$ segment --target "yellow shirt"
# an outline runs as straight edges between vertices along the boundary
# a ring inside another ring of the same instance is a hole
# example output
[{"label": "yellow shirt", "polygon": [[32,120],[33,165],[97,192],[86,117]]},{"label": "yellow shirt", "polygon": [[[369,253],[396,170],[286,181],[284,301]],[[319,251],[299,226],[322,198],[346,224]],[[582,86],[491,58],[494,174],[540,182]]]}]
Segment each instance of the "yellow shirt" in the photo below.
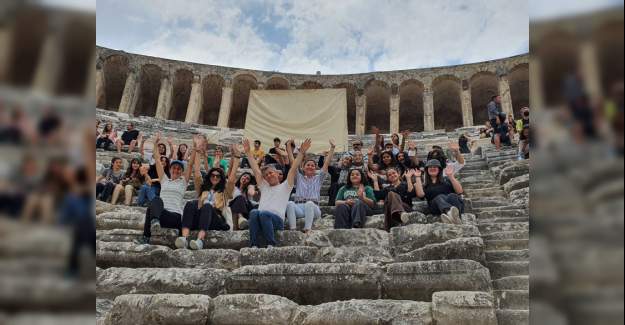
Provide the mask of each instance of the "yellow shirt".
[{"label": "yellow shirt", "polygon": [[265,156],[265,154],[262,148],[257,149],[259,150],[252,150],[254,158],[257,159],[258,159]]}]

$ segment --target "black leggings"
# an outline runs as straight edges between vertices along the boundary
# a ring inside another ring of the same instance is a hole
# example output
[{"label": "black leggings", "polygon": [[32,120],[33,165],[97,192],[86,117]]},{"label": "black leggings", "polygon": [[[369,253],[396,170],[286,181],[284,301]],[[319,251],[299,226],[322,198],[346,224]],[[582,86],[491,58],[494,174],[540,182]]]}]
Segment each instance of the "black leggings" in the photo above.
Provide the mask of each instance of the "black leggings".
[{"label": "black leggings", "polygon": [[116,184],[112,182],[107,182],[105,183],[97,183],[96,186],[96,198],[102,201],[106,202],[110,199],[115,188],[117,184]]},{"label": "black leggings", "polygon": [[144,237],[151,237],[151,221],[155,219],[160,221],[161,227],[166,228],[172,228],[181,231],[182,224],[181,221],[181,215],[164,209],[164,205],[162,200],[160,197],[156,197],[149,203],[147,208],[144,226]]},{"label": "black leggings", "polygon": [[112,144],[113,146],[113,141],[108,138],[98,138],[96,141],[96,148],[108,149]]},{"label": "black leggings", "polygon": [[218,230],[225,231],[230,230],[230,226],[225,221],[221,215],[221,213],[209,204],[205,204],[198,210],[198,200],[193,200],[186,203],[183,214],[182,221],[182,228],[187,228],[190,230],[201,230],[205,231],[212,230]]},{"label": "black leggings", "polygon": [[248,219],[250,211],[254,209],[255,207],[247,198],[242,195],[240,195],[231,201],[229,205],[231,209],[233,215],[236,214],[240,214],[246,219]]}]

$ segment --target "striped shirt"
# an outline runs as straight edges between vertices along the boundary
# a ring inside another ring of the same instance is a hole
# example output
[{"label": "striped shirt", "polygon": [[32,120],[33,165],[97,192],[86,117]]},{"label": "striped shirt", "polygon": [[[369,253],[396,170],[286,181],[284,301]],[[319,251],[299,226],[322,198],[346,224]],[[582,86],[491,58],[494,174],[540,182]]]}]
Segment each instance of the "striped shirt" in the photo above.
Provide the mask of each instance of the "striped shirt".
[{"label": "striped shirt", "polygon": [[296,187],[295,200],[303,200],[320,201],[320,197],[321,187],[327,173],[320,170],[315,176],[311,177],[306,177],[303,173],[299,172],[297,174]]},{"label": "striped shirt", "polygon": [[182,215],[183,211],[184,195],[187,188],[187,183],[184,178],[185,177],[180,177],[175,180],[171,180],[165,175],[163,175],[163,180],[161,183],[161,189],[160,196],[163,202],[165,210]]}]

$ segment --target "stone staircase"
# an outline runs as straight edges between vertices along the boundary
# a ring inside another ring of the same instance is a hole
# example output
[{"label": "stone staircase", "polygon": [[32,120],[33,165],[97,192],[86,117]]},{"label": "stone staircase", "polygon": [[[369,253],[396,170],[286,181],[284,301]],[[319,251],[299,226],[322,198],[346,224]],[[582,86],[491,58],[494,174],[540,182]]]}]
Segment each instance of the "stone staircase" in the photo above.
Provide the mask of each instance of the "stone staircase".
[{"label": "stone staircase", "polygon": [[[315,220],[311,234],[287,230],[276,233],[281,246],[268,249],[249,248],[249,232],[245,230],[233,232],[209,231],[202,251],[180,250],[173,247],[178,230],[166,229],[153,235],[150,245],[135,245],[132,241],[141,236],[146,208],[116,205],[100,202],[96,204],[97,264],[97,324],[439,324],[528,324],[529,274],[528,222],[527,197],[522,195],[529,185],[527,163],[516,162],[513,150],[495,152],[489,147],[484,147],[479,155],[468,155],[466,166],[458,176],[465,188],[467,205],[462,225],[441,224],[438,216],[427,215],[426,202],[415,202],[413,207],[418,213],[404,226],[384,232],[382,212],[369,217],[363,229],[333,230],[334,207],[327,206],[327,196],[322,197],[322,218]],[[450,137],[436,135],[433,139],[420,139],[423,149],[427,151],[426,141],[446,145]],[[110,160],[111,153],[99,151],[96,156],[99,164],[106,165]],[[329,179],[322,186],[322,194],[328,193]],[[190,187],[187,199],[195,197]],[[304,226],[300,218],[298,230]]]}]

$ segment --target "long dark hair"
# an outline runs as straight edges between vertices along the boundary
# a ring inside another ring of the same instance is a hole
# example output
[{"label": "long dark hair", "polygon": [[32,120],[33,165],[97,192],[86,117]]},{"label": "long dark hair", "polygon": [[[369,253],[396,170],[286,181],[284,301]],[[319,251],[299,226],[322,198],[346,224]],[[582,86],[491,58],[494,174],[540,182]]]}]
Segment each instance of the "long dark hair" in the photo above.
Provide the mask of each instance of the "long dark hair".
[{"label": "long dark hair", "polygon": [[[186,155],[188,151],[188,145],[187,145],[183,143],[178,146],[178,147],[176,155],[178,160],[182,161],[185,160],[185,155]],[[184,146],[187,148],[187,151],[184,153],[182,153],[180,149],[183,145]]]},{"label": "long dark hair", "polygon": [[[224,170],[220,168],[211,168],[205,176],[203,180],[203,181],[201,189],[202,192],[207,191],[213,190],[216,192],[224,192],[226,182]],[[220,181],[214,187],[210,180],[211,174],[214,172],[218,172],[220,175]]]},{"label": "long dark hair", "polygon": [[354,187],[351,181],[351,174],[353,171],[357,171],[360,175],[361,179],[361,183],[363,186],[367,186],[367,178],[366,178],[364,173],[362,170],[354,168],[355,169],[350,169],[346,182],[346,186],[347,188]]},{"label": "long dark hair", "polygon": [[[141,176],[139,170],[141,167],[141,161],[137,158],[133,158],[130,162],[126,172],[125,174],[125,178],[131,178],[136,177],[140,178]],[[136,171],[132,169],[132,165],[136,162],[138,165],[139,163],[139,167]]]},{"label": "long dark hair", "polygon": [[[386,169],[390,167],[396,167],[397,164],[396,159],[393,154],[394,153],[387,151],[385,151],[380,154],[379,165],[380,163],[380,169]],[[390,165],[386,165],[384,162],[383,157],[385,155],[389,155],[391,158],[391,163]]]},{"label": "long dark hair", "polygon": [[[435,183],[433,181],[428,171],[428,169],[427,167],[424,173],[425,185],[425,187],[426,187]],[[444,178],[443,177],[443,168],[440,167],[436,167],[440,170],[439,171],[436,177],[437,179],[437,184],[443,182]]]},{"label": "long dark hair", "polygon": [[250,185],[257,185],[255,177],[250,173],[248,172],[243,172],[239,177],[235,185],[238,188],[240,188],[241,184],[241,179],[244,175],[248,175],[250,179],[250,180],[249,184],[246,185],[244,189],[242,189],[242,193],[243,191],[247,191],[247,187]]},{"label": "long dark hair", "polygon": [[[107,134],[113,132],[113,124],[110,122],[106,122],[108,123],[105,123],[102,133],[105,134]],[[107,129],[108,127],[108,131]]]}]

